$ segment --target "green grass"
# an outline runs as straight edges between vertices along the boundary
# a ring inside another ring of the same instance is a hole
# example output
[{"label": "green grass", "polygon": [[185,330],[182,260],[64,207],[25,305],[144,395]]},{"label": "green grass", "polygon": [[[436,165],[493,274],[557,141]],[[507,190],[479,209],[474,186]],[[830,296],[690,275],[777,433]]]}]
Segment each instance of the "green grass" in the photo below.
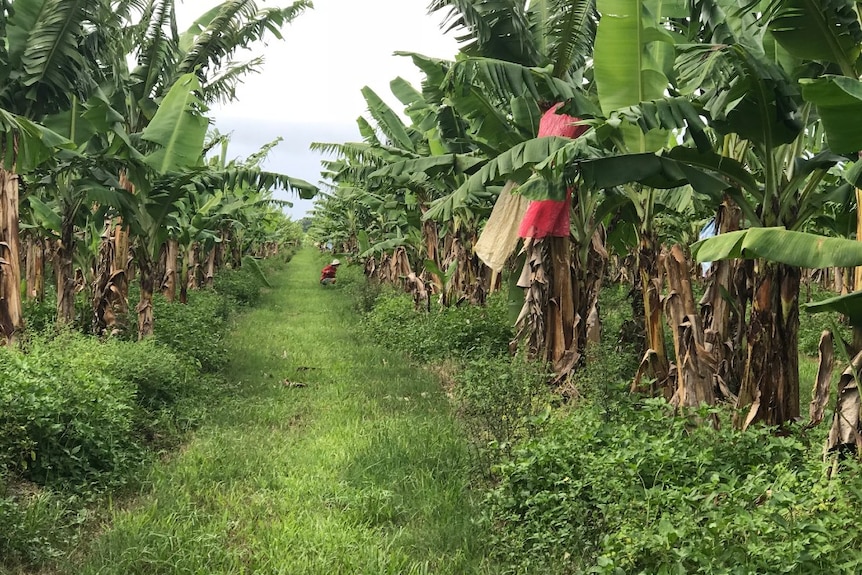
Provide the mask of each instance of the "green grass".
[{"label": "green grass", "polygon": [[482,546],[484,535],[472,520],[478,512],[471,497],[469,450],[438,380],[427,373],[407,365],[404,359],[361,338],[352,303],[341,286],[325,289],[317,284],[321,258],[308,248],[298,253],[285,270],[269,276],[275,288],[264,295],[260,306],[239,318],[228,346],[231,357],[229,376],[235,383],[235,395],[195,435],[183,451],[154,470],[139,498],[113,513],[108,525],[66,567],[64,572],[87,575],[250,573],[261,574],[352,574],[495,573]]}]

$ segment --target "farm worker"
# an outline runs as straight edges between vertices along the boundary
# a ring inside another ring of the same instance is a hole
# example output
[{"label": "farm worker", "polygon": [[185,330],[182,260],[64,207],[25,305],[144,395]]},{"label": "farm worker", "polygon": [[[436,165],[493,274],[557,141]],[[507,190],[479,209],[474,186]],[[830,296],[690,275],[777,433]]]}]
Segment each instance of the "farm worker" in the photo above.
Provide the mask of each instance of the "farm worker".
[{"label": "farm worker", "polygon": [[331,263],[324,267],[321,272],[321,276],[320,281],[321,285],[327,285],[336,283],[336,278],[337,268],[341,263],[338,259],[334,259]]}]

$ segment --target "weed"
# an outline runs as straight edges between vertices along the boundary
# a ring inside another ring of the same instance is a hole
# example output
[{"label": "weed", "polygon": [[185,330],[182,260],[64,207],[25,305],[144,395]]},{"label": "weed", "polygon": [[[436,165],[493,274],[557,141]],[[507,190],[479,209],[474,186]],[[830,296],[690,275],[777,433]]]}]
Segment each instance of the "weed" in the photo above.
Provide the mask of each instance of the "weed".
[{"label": "weed", "polygon": [[419,362],[455,358],[465,360],[471,358],[507,355],[508,345],[514,335],[507,318],[507,302],[503,294],[498,293],[490,295],[486,306],[441,307],[436,305],[431,312],[415,310],[411,297],[407,294],[383,291],[377,298],[373,310],[365,317],[366,332],[392,348],[400,350]]},{"label": "weed", "polygon": [[215,290],[228,298],[237,305],[244,306],[254,306],[260,301],[261,289],[265,284],[258,266],[246,265],[237,269],[226,268],[218,273],[214,280]]},{"label": "weed", "polygon": [[224,368],[228,359],[225,344],[227,329],[227,320],[230,308],[229,302],[221,295],[212,290],[198,290],[188,293],[188,303],[168,302],[160,295],[154,296],[154,339],[181,356],[188,357],[195,361],[203,372],[214,373]]}]

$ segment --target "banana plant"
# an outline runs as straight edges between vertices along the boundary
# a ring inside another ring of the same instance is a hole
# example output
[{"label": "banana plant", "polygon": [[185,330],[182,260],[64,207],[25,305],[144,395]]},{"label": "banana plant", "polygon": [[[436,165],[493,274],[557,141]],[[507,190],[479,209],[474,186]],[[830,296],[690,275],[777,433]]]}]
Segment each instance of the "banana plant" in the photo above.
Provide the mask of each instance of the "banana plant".
[{"label": "banana plant", "polygon": [[[182,34],[177,30],[173,0],[149,0],[136,3],[140,12],[129,16],[128,26],[118,40],[118,48],[125,56],[115,61],[112,105],[124,115],[126,132],[133,135],[146,155],[143,164],[132,162],[125,166],[120,181],[133,194],[144,194],[159,188],[151,180],[174,171],[202,164],[201,144],[206,130],[207,121],[204,114],[207,104],[221,100],[231,100],[235,95],[235,87],[245,74],[261,66],[261,59],[237,63],[232,58],[239,51],[271,34],[281,39],[280,29],[311,6],[309,2],[301,0],[286,8],[259,9],[254,0],[227,0],[205,13]],[[124,282],[115,283],[113,278],[121,280],[129,261],[126,231],[132,222],[108,222],[94,304],[97,327],[104,329],[105,311],[116,303],[106,298],[113,293],[120,293],[118,300],[122,303],[126,287]],[[141,268],[142,300],[138,307],[139,337],[151,332],[151,315],[152,275],[157,227],[165,211],[141,207],[137,214],[142,220],[133,223],[144,233],[136,253],[143,254],[137,263]],[[155,196],[172,206],[179,192],[162,197],[159,191]],[[154,198],[142,198],[139,206],[154,206]],[[135,65],[131,70],[126,62],[128,53],[134,55]]]},{"label": "banana plant", "polygon": [[0,40],[4,46],[0,69],[0,129],[3,138],[0,144],[0,242],[3,246],[2,258],[5,263],[0,270],[0,338],[7,342],[14,340],[23,326],[20,295],[19,198],[19,174],[25,174],[53,154],[58,147],[73,148],[73,144],[37,124],[47,115],[70,109],[74,98],[85,99],[101,77],[94,52],[86,41],[90,31],[105,23],[103,31],[109,34],[110,26],[99,18],[110,11],[105,1],[95,0],[17,0],[0,5]]}]

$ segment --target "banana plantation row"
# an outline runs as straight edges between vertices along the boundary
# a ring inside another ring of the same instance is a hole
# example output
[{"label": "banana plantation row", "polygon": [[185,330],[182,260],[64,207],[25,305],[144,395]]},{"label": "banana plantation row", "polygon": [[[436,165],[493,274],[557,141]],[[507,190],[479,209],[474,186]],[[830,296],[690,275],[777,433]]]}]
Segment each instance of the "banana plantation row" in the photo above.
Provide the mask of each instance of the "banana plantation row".
[{"label": "banana plantation row", "polygon": [[[336,155],[324,168],[333,186],[316,204],[312,236],[364,260],[368,276],[405,286],[422,303],[434,294],[445,305],[480,302],[508,279],[510,293],[517,294],[519,346],[534,357],[552,363],[559,384],[585,362],[602,326],[597,294],[606,277],[628,280],[636,296],[633,306],[643,339],[643,359],[631,389],[665,396],[675,407],[729,402],[740,408],[739,428],[758,422],[779,426],[800,417],[798,354],[799,297],[802,274],[812,273],[844,294],[808,310],[840,312],[855,325],[860,316],[853,268],[862,264],[862,244],[855,242],[862,128],[862,26],[854,1],[755,0],[744,4],[733,0],[578,0],[532,1],[433,0],[429,11],[446,10],[444,26],[460,35],[462,49],[453,62],[405,52],[425,76],[420,91],[399,77],[390,84],[408,119],[404,122],[372,89],[363,89],[370,117],[358,119],[362,142],[315,145]],[[855,444],[859,402],[850,370],[839,382],[843,414],[834,419],[831,445]],[[830,395],[831,335],[822,341],[823,363],[810,423],[819,423]],[[711,262],[699,306],[693,293],[702,269],[692,261]],[[847,345],[848,360],[862,349],[862,337]],[[665,340],[665,323],[670,326],[673,353]]]},{"label": "banana plantation row", "polygon": [[[240,265],[244,254],[266,255],[291,235],[290,225],[271,193],[277,186],[310,198],[317,188],[303,181],[261,170],[260,164],[276,140],[243,162],[226,160],[228,137],[209,132],[208,104],[234,99],[237,82],[260,66],[263,60],[235,61],[236,53],[269,35],[281,38],[280,29],[311,5],[301,0],[286,8],[259,9],[252,0],[226,0],[201,16],[187,31],[179,33],[174,0],[1,0],[0,5],[0,241],[0,339],[13,342],[23,329],[21,294],[38,299],[45,293],[45,265],[50,262],[56,282],[58,323],[67,324],[77,320],[99,335],[127,328],[117,323],[125,315],[129,285],[135,275],[140,285],[137,330],[141,339],[153,333],[153,291],[161,290],[170,298],[211,281],[218,265]],[[75,297],[82,292],[93,308],[91,318],[75,318]],[[206,161],[208,151],[222,149]]]}]

